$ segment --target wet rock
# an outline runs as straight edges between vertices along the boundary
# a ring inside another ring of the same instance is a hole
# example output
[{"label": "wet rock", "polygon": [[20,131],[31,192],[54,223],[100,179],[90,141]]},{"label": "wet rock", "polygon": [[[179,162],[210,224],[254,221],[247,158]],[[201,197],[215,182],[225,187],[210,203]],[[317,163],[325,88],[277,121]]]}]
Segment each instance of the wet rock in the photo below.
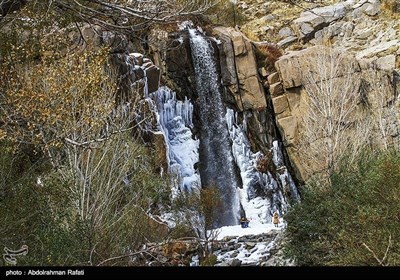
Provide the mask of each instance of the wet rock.
[{"label": "wet rock", "polygon": [[242,262],[241,260],[237,259],[233,259],[230,264],[230,266],[241,266]]}]

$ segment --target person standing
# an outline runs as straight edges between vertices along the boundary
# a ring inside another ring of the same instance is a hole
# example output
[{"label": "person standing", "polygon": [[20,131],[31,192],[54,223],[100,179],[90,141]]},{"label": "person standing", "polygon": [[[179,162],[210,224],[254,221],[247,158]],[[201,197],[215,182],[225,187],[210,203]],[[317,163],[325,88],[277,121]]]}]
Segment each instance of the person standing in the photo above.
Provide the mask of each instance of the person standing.
[{"label": "person standing", "polygon": [[273,224],[276,226],[274,227],[278,227],[279,221],[279,216],[277,212],[274,212],[272,222],[273,220]]},{"label": "person standing", "polygon": [[249,220],[247,218],[243,217],[240,219],[240,221],[241,227],[244,228],[248,228],[249,226]]}]

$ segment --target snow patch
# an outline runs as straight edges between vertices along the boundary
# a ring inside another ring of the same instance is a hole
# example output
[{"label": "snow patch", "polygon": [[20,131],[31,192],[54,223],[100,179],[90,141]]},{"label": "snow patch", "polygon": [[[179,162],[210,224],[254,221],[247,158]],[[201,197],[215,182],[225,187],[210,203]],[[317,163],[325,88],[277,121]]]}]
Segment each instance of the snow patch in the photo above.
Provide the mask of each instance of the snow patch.
[{"label": "snow patch", "polygon": [[[250,219],[249,228],[243,228],[239,225],[233,226],[227,226],[212,230],[215,236],[216,234],[216,240],[221,240],[227,237],[237,237],[249,235],[257,235],[269,232],[274,229],[282,230],[284,227],[284,223],[282,220],[278,227],[276,227],[271,223],[260,223],[259,221]],[[208,235],[212,234],[212,232],[208,230]]]}]

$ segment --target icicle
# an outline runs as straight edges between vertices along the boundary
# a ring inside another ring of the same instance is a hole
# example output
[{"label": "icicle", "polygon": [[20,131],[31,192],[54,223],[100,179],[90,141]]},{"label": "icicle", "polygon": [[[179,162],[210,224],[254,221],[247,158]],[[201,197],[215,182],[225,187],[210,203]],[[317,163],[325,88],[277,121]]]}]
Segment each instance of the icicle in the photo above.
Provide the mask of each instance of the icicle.
[{"label": "icicle", "polygon": [[148,98],[148,85],[147,72],[145,70],[143,71],[144,75],[143,79],[144,83],[144,97],[147,98]]},{"label": "icicle", "polygon": [[159,118],[159,129],[163,133],[167,149],[168,172],[174,175],[171,183],[175,186],[172,190],[172,196],[175,198],[179,191],[197,192],[200,187],[200,176],[194,171],[194,165],[198,160],[198,152],[199,140],[192,140],[192,134],[188,126],[189,114],[191,117],[193,111],[190,100],[186,98],[184,102],[176,99],[176,93],[165,87],[160,87],[157,91],[151,94],[157,105]]}]

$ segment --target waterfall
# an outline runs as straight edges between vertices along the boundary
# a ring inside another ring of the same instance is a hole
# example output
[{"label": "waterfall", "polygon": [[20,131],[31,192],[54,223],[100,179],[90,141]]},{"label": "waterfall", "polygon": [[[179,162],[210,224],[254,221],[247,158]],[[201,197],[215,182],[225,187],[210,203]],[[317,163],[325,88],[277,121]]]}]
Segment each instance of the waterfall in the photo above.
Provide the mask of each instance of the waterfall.
[{"label": "waterfall", "polygon": [[[144,94],[147,98],[156,108],[159,133],[163,134],[166,145],[166,153],[169,171],[172,178],[172,194],[174,198],[179,193],[195,192],[199,193],[201,188],[217,187],[219,194],[219,204],[215,214],[213,227],[237,225],[241,214],[245,214],[250,220],[252,225],[271,223],[272,214],[277,210],[281,215],[286,212],[291,202],[300,201],[299,193],[292,178],[287,169],[280,142],[275,140],[265,155],[260,152],[252,153],[250,141],[247,137],[247,122],[245,117],[239,124],[237,114],[231,109],[227,109],[223,103],[221,82],[215,59],[215,54],[211,39],[203,35],[200,31],[184,23],[181,30],[186,30],[188,36],[195,79],[195,90],[197,94],[192,97],[193,103],[185,95],[182,100],[176,100],[176,93],[165,86],[161,87],[155,92],[148,94],[144,86]],[[266,164],[264,168],[259,167],[260,161]],[[196,138],[192,132],[192,128],[196,133]]]},{"label": "waterfall", "polygon": [[199,157],[200,161],[200,175],[203,187],[209,187],[213,186],[217,187],[221,196],[221,206],[218,210],[215,226],[225,226],[238,224],[240,213],[240,204],[237,189],[242,187],[241,179],[233,158],[232,153],[229,133],[225,117],[225,108],[222,101],[221,94],[221,86],[219,76],[214,58],[214,51],[209,41],[195,29],[189,28],[190,43],[196,79],[196,89],[199,97],[198,101],[200,128],[200,153]]}]

